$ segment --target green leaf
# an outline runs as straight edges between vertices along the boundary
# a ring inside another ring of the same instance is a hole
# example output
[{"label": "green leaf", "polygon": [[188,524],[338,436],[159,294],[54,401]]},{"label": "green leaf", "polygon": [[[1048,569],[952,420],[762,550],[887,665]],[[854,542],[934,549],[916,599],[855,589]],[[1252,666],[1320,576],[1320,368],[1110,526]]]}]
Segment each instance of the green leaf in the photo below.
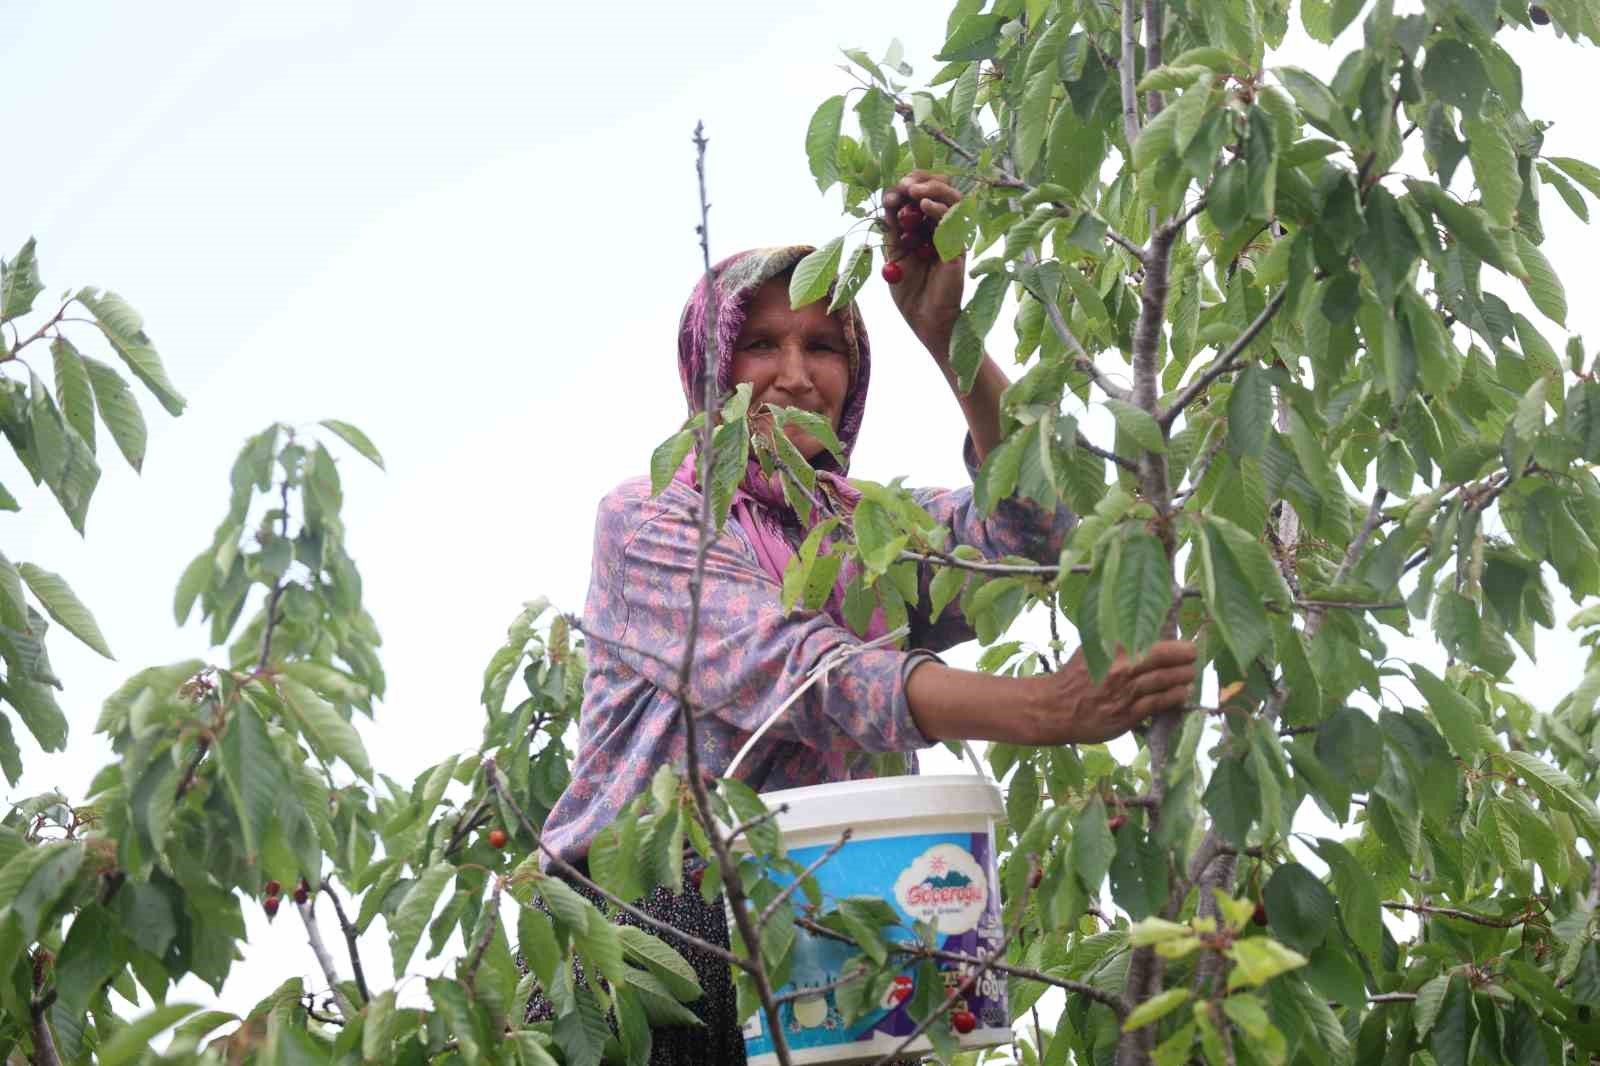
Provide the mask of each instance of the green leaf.
[{"label": "green leaf", "polygon": [[0,552],[0,625],[15,631],[28,631],[29,621],[26,602],[20,577],[16,570],[4,554]]},{"label": "green leaf", "polygon": [[1191,994],[1187,988],[1180,987],[1168,989],[1149,998],[1130,1011],[1123,1023],[1122,1028],[1124,1032],[1133,1031],[1158,1020],[1188,1001]]},{"label": "green leaf", "polygon": [[309,687],[286,675],[279,677],[278,686],[285,705],[296,722],[302,735],[325,763],[339,757],[364,780],[372,781],[372,766],[359,734],[354,727],[338,710]]},{"label": "green leaf", "polygon": [[1100,795],[1096,792],[1075,819],[1069,867],[1093,896],[1097,894],[1109,871],[1116,852],[1116,845],[1108,826],[1106,810]]},{"label": "green leaf", "polygon": [[968,571],[955,567],[943,567],[937,572],[930,583],[930,593],[931,609],[930,622],[937,622],[944,608],[961,593],[968,580]]},{"label": "green leaf", "polygon": [[827,313],[831,315],[849,304],[855,297],[870,276],[873,257],[871,246],[864,243],[854,251],[849,259],[827,309]]},{"label": "green leaf", "polygon": [[809,166],[820,191],[825,191],[839,179],[837,159],[839,138],[845,100],[842,95],[835,95],[824,101],[812,115],[805,137],[805,147]]},{"label": "green leaf", "polygon": [[146,450],[147,434],[146,424],[132,391],[120,375],[111,367],[97,360],[79,354],[93,389],[94,402],[102,421],[108,429],[119,450],[131,467],[137,471],[141,469]]},{"label": "green leaf", "polygon": [[1472,1059],[1470,1053],[1475,1025],[1472,997],[1466,978],[1452,977],[1428,1041],[1428,1048],[1438,1066],[1466,1066]]},{"label": "green leaf", "polygon": [[81,356],[68,340],[57,336],[50,345],[54,367],[57,396],[66,421],[78,434],[92,451],[94,447],[95,430],[93,394],[87,372]]},{"label": "green leaf", "polygon": [[1600,168],[1572,157],[1545,157],[1548,161],[1581,185],[1593,196],[1600,198]]},{"label": "green leaf", "polygon": [[747,471],[750,440],[747,420],[742,418],[717,427],[713,439],[713,459],[710,492],[715,527],[720,530],[726,522],[736,488],[743,479]]},{"label": "green leaf", "polygon": [[1517,251],[1518,257],[1527,269],[1528,276],[1524,281],[1524,285],[1532,302],[1544,315],[1559,325],[1566,326],[1567,303],[1563,285],[1542,250],[1536,245],[1520,230],[1515,230],[1512,235]]},{"label": "green leaf", "polygon": [[1413,1009],[1413,1023],[1416,1040],[1425,1040],[1436,1022],[1449,986],[1449,976],[1442,974],[1431,979],[1418,990]]},{"label": "green leaf", "polygon": [[1382,941],[1381,909],[1377,886],[1372,876],[1341,843],[1327,838],[1319,838],[1316,847],[1318,854],[1328,865],[1338,895],[1339,907],[1344,927],[1357,947],[1372,961],[1380,957]]},{"label": "green leaf", "polygon": [[1288,863],[1275,870],[1263,889],[1263,898],[1273,935],[1299,952],[1309,954],[1322,944],[1333,922],[1335,900],[1325,885],[1306,868],[1297,863]]},{"label": "green leaf", "polygon": [[34,237],[29,237],[12,260],[0,264],[0,321],[5,321],[29,312],[36,297],[43,291],[35,251],[36,243]]},{"label": "green leaf", "polygon": [[1251,827],[1261,816],[1260,790],[1247,769],[1243,757],[1228,757],[1219,760],[1207,785],[1202,802],[1207,812],[1212,816],[1217,831],[1235,847],[1244,848]]},{"label": "green leaf", "polygon": [[381,469],[386,469],[380,453],[363,431],[349,423],[332,419],[324,419],[319,424],[335,433],[365,458]]},{"label": "green leaf", "polygon": [[1105,401],[1105,405],[1110,411],[1120,432],[1126,435],[1147,451],[1163,455],[1167,449],[1167,442],[1159,425],[1150,413],[1127,401],[1111,398]]},{"label": "green leaf", "polygon": [[789,291],[791,308],[799,309],[819,300],[827,295],[837,276],[842,253],[844,239],[841,235],[809,254],[794,267],[791,277]]},{"label": "green leaf", "polygon": [[987,59],[996,55],[1001,27],[1006,20],[1005,16],[998,14],[970,14],[953,27],[943,47],[934,58],[940,62],[956,62],[964,60]]},{"label": "green leaf", "polygon": [[960,256],[977,233],[976,206],[979,198],[974,194],[965,197],[949,210],[939,222],[934,233],[934,245],[942,260],[948,262]]},{"label": "green leaf", "polygon": [[1274,940],[1264,937],[1252,937],[1233,943],[1224,953],[1236,964],[1230,972],[1227,986],[1230,991],[1242,987],[1256,987],[1281,974],[1305,965],[1308,959]]},{"label": "green leaf", "polygon": [[151,1011],[115,1030],[115,1034],[98,1049],[95,1061],[101,1066],[131,1066],[149,1053],[157,1035],[200,1009],[198,1004],[167,1004]]},{"label": "green leaf", "polygon": [[446,886],[456,876],[457,870],[451,863],[441,862],[428,866],[411,885],[389,922],[389,929],[395,980],[400,980],[403,976],[424,930],[427,926],[440,896]]},{"label": "green leaf", "polygon": [[176,416],[182,413],[186,402],[167,377],[159,356],[149,338],[144,332],[141,316],[118,295],[109,291],[102,293],[92,288],[84,288],[77,293],[76,299],[88,308],[106,337],[134,374],[157,398],[170,414]]},{"label": "green leaf", "polygon": [[1351,139],[1348,117],[1330,89],[1316,77],[1297,67],[1283,66],[1274,69],[1275,74],[1293,97],[1308,121],[1314,126],[1330,136],[1342,141]]},{"label": "green leaf", "polygon": [[221,772],[241,826],[245,853],[252,858],[264,847],[275,817],[277,806],[289,787],[287,775],[260,716],[253,706],[240,703],[232,709],[221,745]]},{"label": "green leaf", "polygon": [[651,486],[651,495],[659,495],[667,486],[694,444],[697,433],[691,429],[684,429],[668,438],[653,451],[650,464]]},{"label": "green leaf", "polygon": [[1485,752],[1484,744],[1480,734],[1480,715],[1476,707],[1465,697],[1423,667],[1412,663],[1413,680],[1427,702],[1445,737],[1456,754],[1470,763]]},{"label": "green leaf", "polygon": [[1423,87],[1467,115],[1476,114],[1489,87],[1488,74],[1481,59],[1469,46],[1453,38],[1441,37],[1429,44],[1422,72]]},{"label": "green leaf", "polygon": [[1357,253],[1372,276],[1378,295],[1385,305],[1392,305],[1399,289],[1420,252],[1417,240],[1393,196],[1380,184],[1369,189],[1364,211],[1366,224],[1356,243]]},{"label": "green leaf", "polygon": [[1255,364],[1247,364],[1237,377],[1227,403],[1227,444],[1230,453],[1236,456],[1254,456],[1258,458],[1264,453],[1266,437],[1272,423],[1273,405],[1270,382],[1265,371]]},{"label": "green leaf", "polygon": [[671,945],[639,928],[623,925],[617,927],[625,957],[648,968],[682,1002],[692,1002],[700,997],[702,990],[694,969]]},{"label": "green leaf", "polygon": [[107,659],[115,659],[93,617],[62,578],[31,563],[24,562],[17,567],[18,572],[50,617],[84,643]]},{"label": "green leaf", "polygon": [[1563,771],[1549,765],[1530,753],[1514,750],[1500,753],[1500,757],[1511,763],[1541,795],[1545,802],[1574,816],[1583,832],[1592,842],[1600,838],[1600,811],[1596,810],[1594,801],[1587,796],[1572,778]]},{"label": "green leaf", "polygon": [[1518,170],[1516,154],[1502,127],[1479,112],[1465,112],[1463,116],[1463,129],[1468,137],[1468,153],[1485,210],[1496,223],[1510,227],[1515,220],[1516,209],[1522,193],[1522,183]]},{"label": "green leaf", "polygon": [[1203,538],[1205,550],[1200,553],[1202,572],[1202,595],[1212,621],[1220,631],[1236,662],[1242,665],[1250,663],[1270,645],[1271,633],[1262,599],[1254,588],[1219,530],[1206,528]]},{"label": "green leaf", "polygon": [[1158,540],[1140,527],[1120,542],[1117,578],[1110,598],[1115,607],[1115,638],[1123,644],[1130,657],[1138,658],[1159,636],[1161,627],[1173,603],[1171,564]]}]

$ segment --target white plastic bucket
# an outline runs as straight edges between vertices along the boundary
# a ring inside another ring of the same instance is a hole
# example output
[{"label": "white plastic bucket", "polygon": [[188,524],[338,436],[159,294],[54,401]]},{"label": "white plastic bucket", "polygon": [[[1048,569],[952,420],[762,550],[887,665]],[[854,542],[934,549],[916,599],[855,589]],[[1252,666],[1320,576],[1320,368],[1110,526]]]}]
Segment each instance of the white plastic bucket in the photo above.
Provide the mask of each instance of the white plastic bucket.
[{"label": "white plastic bucket", "polygon": [[[914,942],[913,921],[937,923],[940,949],[980,957],[1000,949],[1003,939],[994,828],[1004,811],[1000,790],[987,777],[975,775],[900,776],[829,784],[763,794],[769,810],[785,803],[789,810],[778,818],[789,858],[808,867],[850,827],[853,838],[814,874],[828,904],[849,896],[874,896],[893,907],[905,925],[883,929],[885,938]],[[845,1026],[831,991],[779,1006],[793,1062],[798,1065],[870,1063],[899,1046],[918,1026],[907,1010],[915,992],[916,965],[913,959],[879,1007]],[[963,1051],[999,1046],[1012,1041],[1004,977],[991,971],[980,978],[954,1009],[968,1009],[977,1017],[977,1028],[957,1037]],[[795,944],[791,980],[777,994],[833,983],[856,949],[800,930]],[[764,1014],[758,1010],[743,1029],[749,1066],[775,1066],[777,1059]],[[940,963],[942,985],[956,989],[975,967]],[[924,1035],[905,1049],[908,1057],[931,1052],[931,1045]]]}]

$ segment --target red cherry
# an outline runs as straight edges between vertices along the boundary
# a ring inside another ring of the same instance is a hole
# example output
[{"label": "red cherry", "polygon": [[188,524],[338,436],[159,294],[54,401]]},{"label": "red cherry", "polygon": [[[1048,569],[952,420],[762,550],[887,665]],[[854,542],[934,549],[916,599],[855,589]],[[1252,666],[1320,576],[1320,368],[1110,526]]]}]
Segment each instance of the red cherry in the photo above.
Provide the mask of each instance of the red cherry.
[{"label": "red cherry", "polygon": [[276,896],[270,896],[263,901],[263,907],[268,917],[271,918],[275,916],[279,908],[280,902],[280,897]]},{"label": "red cherry", "polygon": [[898,262],[892,262],[885,263],[881,271],[881,275],[884,281],[891,285],[897,285],[903,280],[904,274],[903,269]]},{"label": "red cherry", "polygon": [[897,222],[901,230],[909,232],[920,229],[925,219],[925,215],[916,205],[909,204],[900,208],[896,215]]},{"label": "red cherry", "polygon": [[1114,833],[1121,829],[1127,823],[1127,815],[1117,814],[1108,818],[1107,825],[1109,830]]},{"label": "red cherry", "polygon": [[699,866],[689,872],[689,880],[694,889],[699,890],[702,886],[705,875],[705,866]]},{"label": "red cherry", "polygon": [[1042,868],[1035,866],[1030,873],[1029,884],[1030,888],[1038,888],[1042,881],[1043,877],[1043,872]]},{"label": "red cherry", "polygon": [[298,904],[304,904],[308,901],[310,889],[306,880],[301,878],[293,893],[294,901]]},{"label": "red cherry", "polygon": [[953,1011],[950,1017],[952,1027],[957,1033],[964,1034],[970,1033],[976,1028],[977,1022],[975,1014],[968,1010]]},{"label": "red cherry", "polygon": [[1528,13],[1530,21],[1539,26],[1548,25],[1551,20],[1550,16],[1547,10],[1540,5],[1530,5]]},{"label": "red cherry", "polygon": [[938,258],[938,252],[934,245],[930,242],[917,245],[913,253],[917,258],[926,261],[932,261]]},{"label": "red cherry", "polygon": [[488,842],[493,849],[503,849],[506,845],[508,841],[508,835],[503,829],[495,828],[490,831],[487,836]]},{"label": "red cherry", "polygon": [[1267,912],[1264,904],[1258,902],[1252,916],[1252,920],[1255,925],[1264,927],[1267,926],[1269,921]]},{"label": "red cherry", "polygon": [[264,893],[266,897],[278,897],[281,893],[281,884],[276,880],[269,880],[264,887]]}]

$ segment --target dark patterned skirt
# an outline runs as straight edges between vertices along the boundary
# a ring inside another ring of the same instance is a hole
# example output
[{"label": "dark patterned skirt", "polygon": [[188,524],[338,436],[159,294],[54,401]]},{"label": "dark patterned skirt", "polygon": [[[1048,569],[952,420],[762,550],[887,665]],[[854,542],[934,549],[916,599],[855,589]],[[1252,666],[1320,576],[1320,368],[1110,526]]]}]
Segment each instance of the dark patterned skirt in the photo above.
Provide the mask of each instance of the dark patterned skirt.
[{"label": "dark patterned skirt", "polygon": [[[652,1029],[651,1066],[746,1066],[744,1040],[737,1021],[736,995],[729,966],[716,957],[665,937],[693,968],[705,995],[687,1007],[704,1022],[704,1027],[666,1027]],[[730,944],[725,907],[722,896],[707,904],[693,887],[678,896],[659,886],[635,905],[640,911],[707,942],[726,947]],[[568,882],[572,888],[596,905],[613,923],[638,927],[661,936],[633,916],[613,908],[603,897],[576,883]],[[553,1005],[536,985],[525,1015],[529,1022],[553,1020]],[[894,1066],[916,1066],[922,1058],[898,1059]],[[534,903],[542,910],[547,908],[537,896]],[[685,886],[692,886],[694,879],[685,877]],[[691,870],[700,860],[690,860]]]}]

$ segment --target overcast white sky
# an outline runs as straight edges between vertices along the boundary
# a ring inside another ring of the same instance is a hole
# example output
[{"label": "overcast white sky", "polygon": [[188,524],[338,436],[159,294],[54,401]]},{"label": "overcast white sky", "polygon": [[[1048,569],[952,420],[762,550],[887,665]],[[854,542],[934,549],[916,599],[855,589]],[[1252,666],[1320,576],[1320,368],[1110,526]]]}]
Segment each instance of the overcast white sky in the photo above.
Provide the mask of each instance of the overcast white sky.
[{"label": "overcast white sky", "polygon": [[[10,2],[6,7],[6,185],[0,209],[0,249],[7,256],[34,234],[48,295],[89,283],[117,289],[139,309],[190,409],[173,421],[141,392],[152,435],[143,476],[134,475],[106,442],[85,541],[6,453],[0,479],[25,505],[6,521],[5,552],[64,574],[94,611],[119,661],[107,664],[58,632],[51,646],[73,732],[67,753],[42,757],[19,726],[27,774],[15,797],[60,785],[75,799],[110,753],[91,732],[101,699],[136,668],[207,653],[204,628],[171,625],[172,588],[226,508],[227,471],[243,438],[272,422],[342,418],[365,428],[389,461],[384,475],[357,459],[343,463],[349,541],[383,637],[391,695],[363,732],[375,764],[399,779],[478,742],[480,671],[522,601],[543,593],[567,610],[583,605],[594,504],[611,485],[645,471],[649,453],[683,415],[675,367],[675,318],[699,268],[692,127],[707,122],[714,255],[756,245],[825,240],[845,229],[836,194],[823,201],[807,173],[801,138],[816,103],[852,83],[835,68],[841,45],[880,54],[897,35],[922,76],[942,39],[946,5],[822,0],[557,5],[323,0],[265,5]],[[960,413],[875,280],[862,299],[876,353],[871,404],[853,472],[921,484],[960,484]],[[1600,160],[1587,85],[1586,52],[1520,31],[1510,41],[1527,74],[1527,113],[1555,121],[1546,152]],[[257,915],[252,950],[225,1005],[240,1010],[291,973],[313,974],[296,922],[267,937]],[[1567,282],[1574,329],[1599,340],[1586,251],[1590,233],[1550,197],[1547,252]],[[1518,671],[1544,706],[1576,679],[1571,651]],[[1330,76],[1332,55],[1295,49],[1287,60]],[[387,951],[368,946],[368,972],[387,975]],[[1007,362],[1004,323],[990,346]]]}]

